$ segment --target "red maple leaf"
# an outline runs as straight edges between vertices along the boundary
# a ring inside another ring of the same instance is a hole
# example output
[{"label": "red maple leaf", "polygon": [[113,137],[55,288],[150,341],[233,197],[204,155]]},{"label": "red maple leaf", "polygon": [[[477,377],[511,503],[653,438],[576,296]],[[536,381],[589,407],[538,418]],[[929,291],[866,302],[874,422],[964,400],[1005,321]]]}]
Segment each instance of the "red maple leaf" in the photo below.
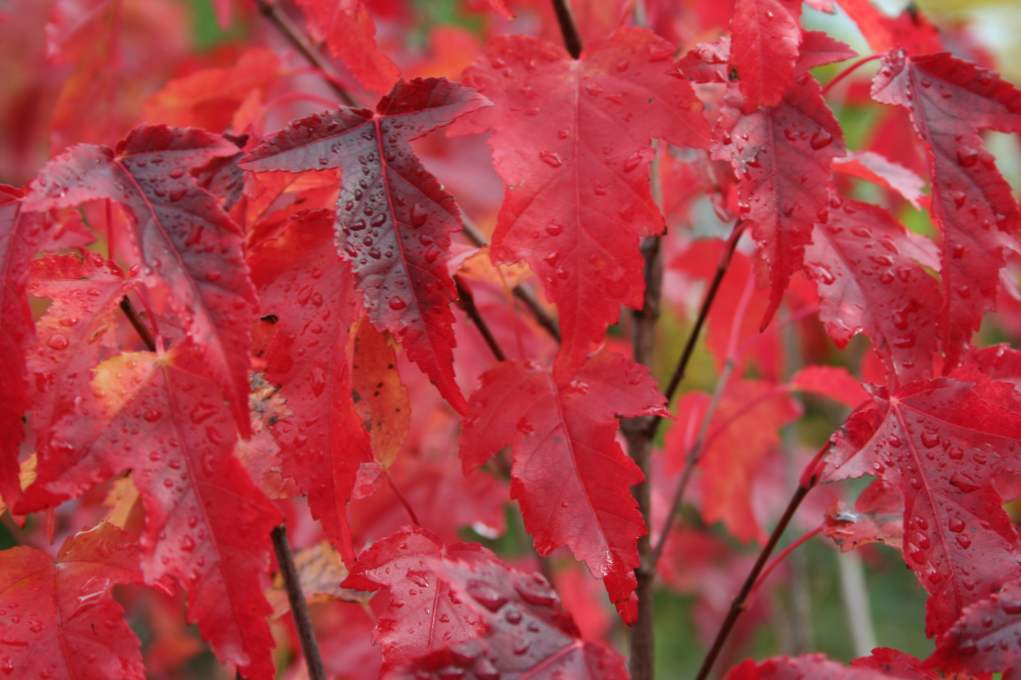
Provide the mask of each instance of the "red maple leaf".
[{"label": "red maple leaf", "polygon": [[1021,545],[993,484],[998,475],[1016,470],[1021,418],[1017,415],[1021,404],[1011,385],[978,377],[973,380],[942,378],[912,383],[888,395],[882,394],[855,410],[833,440],[828,475],[832,478],[854,477],[866,473],[899,490],[904,500],[904,554],[907,563],[930,594],[926,623],[927,634],[934,637],[946,631],[969,605],[984,598],[1018,576]]},{"label": "red maple leaf", "polygon": [[930,242],[909,232],[881,208],[845,198],[839,206],[829,211],[826,223],[815,225],[812,244],[805,251],[806,270],[815,281],[820,297],[819,315],[829,334],[839,346],[844,347],[856,333],[864,332],[896,378],[906,383],[931,375],[933,358],[938,347],[937,312],[942,302],[937,281],[927,273],[918,259],[922,256],[924,264],[935,264]]},{"label": "red maple leaf", "polygon": [[369,441],[352,401],[352,378],[348,350],[349,330],[357,320],[359,312],[351,268],[338,255],[333,240],[333,217],[330,211],[299,212],[267,234],[261,234],[249,250],[249,261],[260,298],[262,317],[273,321],[274,334],[264,354],[267,380],[280,388],[279,396],[286,401],[287,414],[270,425],[273,436],[287,454],[283,459],[283,471],[308,496],[311,512],[322,524],[328,537],[345,553],[345,558],[353,557],[345,507],[350,498],[360,464],[372,460]]},{"label": "red maple leaf", "polygon": [[481,678],[510,676],[587,678],[605,680],[627,678],[622,657],[598,643],[584,641],[550,584],[538,573],[527,574],[507,567],[486,549],[476,544],[443,545],[424,529],[406,529],[374,544],[360,555],[343,587],[374,591],[384,589],[389,593],[376,624],[376,637],[383,647],[384,672],[410,677],[416,674],[456,674]]},{"label": "red maple leaf", "polygon": [[378,103],[375,111],[345,107],[301,119],[263,141],[247,155],[242,167],[257,172],[276,170],[297,172],[335,167],[342,170],[341,194],[337,204],[337,244],[343,257],[350,263],[369,318],[378,329],[392,332],[455,409],[463,412],[466,404],[454,378],[452,351],[455,341],[452,329],[453,317],[449,307],[456,293],[446,266],[451,234],[463,227],[456,202],[421,164],[408,142],[453,121],[456,117],[486,105],[486,100],[470,89],[439,79],[402,80]]},{"label": "red maple leaf", "polygon": [[751,113],[761,106],[775,106],[783,99],[795,76],[802,35],[800,27],[801,2],[797,0],[736,0],[731,21],[730,80],[736,80],[743,96],[744,111]]},{"label": "red maple leaf", "polygon": [[461,454],[466,472],[475,470],[498,450],[509,445],[513,452],[511,496],[519,501],[526,526],[540,554],[548,554],[557,547],[567,545],[578,560],[584,561],[593,575],[603,578],[609,593],[625,620],[634,620],[634,570],[638,565],[637,539],[647,531],[629,487],[643,479],[641,472],[616,442],[617,416],[636,416],[663,413],[663,399],[646,369],[620,355],[602,352],[590,359],[574,376],[566,380],[529,364],[506,361],[483,375],[481,387],[472,395],[461,438]]},{"label": "red maple leaf", "polygon": [[844,151],[841,128],[826,105],[817,82],[807,74],[802,74],[791,86],[777,105],[742,114],[743,102],[732,89],[717,124],[713,157],[729,161],[738,178],[738,216],[752,224],[752,235],[758,244],[760,254],[769,270],[770,300],[760,326],[766,327],[779,305],[791,276],[801,267],[805,246],[811,242],[813,224],[826,221],[830,210],[831,162]]},{"label": "red maple leaf", "polygon": [[41,550],[28,547],[16,547],[0,552],[0,608],[5,614],[0,655],[0,673],[10,676],[56,680],[104,680],[113,677],[142,680],[145,676],[138,639],[124,620],[122,607],[113,597],[114,585],[140,582],[138,548],[131,536],[114,525],[104,523],[87,531],[77,533],[65,541],[55,559]]},{"label": "red maple leaf", "polygon": [[1021,131],[1021,91],[993,73],[944,53],[910,58],[901,49],[888,53],[872,85],[872,96],[878,101],[908,109],[916,133],[927,149],[933,188],[931,212],[942,233],[943,328],[942,335],[948,370],[956,366],[986,310],[994,306],[999,270],[1004,264],[1004,249],[1018,247],[1017,237],[1021,231],[1021,214],[1009,186],[999,172],[991,155],[985,151],[980,132],[986,130]]},{"label": "red maple leaf", "polygon": [[191,174],[218,159],[237,155],[238,147],[224,138],[201,130],[157,126],[136,128],[113,150],[102,146],[78,145],[48,163],[40,172],[24,202],[26,211],[73,206],[99,198],[117,201],[131,217],[128,223],[117,222],[119,233],[112,235],[130,266],[138,266],[143,281],[154,295],[166,296],[177,319],[158,319],[169,324],[179,323],[202,350],[202,360],[223,387],[242,434],[248,435],[248,369],[249,327],[254,315],[255,296],[241,252],[241,231],[219,205],[217,197],[199,186]]},{"label": "red maple leaf", "polygon": [[644,285],[640,238],[663,231],[664,221],[650,193],[648,164],[652,157],[651,138],[663,139],[676,145],[704,147],[708,136],[699,101],[671,62],[673,46],[648,31],[628,27],[587,46],[578,61],[571,58],[562,48],[536,39],[517,36],[492,40],[486,55],[465,72],[465,80],[496,104],[466,120],[462,127],[479,132],[490,130],[495,166],[507,188],[493,240],[493,257],[498,261],[526,260],[538,277],[558,309],[563,337],[558,369],[569,373],[581,365],[592,347],[602,341],[607,326],[616,321],[622,304],[637,308],[641,305]]}]

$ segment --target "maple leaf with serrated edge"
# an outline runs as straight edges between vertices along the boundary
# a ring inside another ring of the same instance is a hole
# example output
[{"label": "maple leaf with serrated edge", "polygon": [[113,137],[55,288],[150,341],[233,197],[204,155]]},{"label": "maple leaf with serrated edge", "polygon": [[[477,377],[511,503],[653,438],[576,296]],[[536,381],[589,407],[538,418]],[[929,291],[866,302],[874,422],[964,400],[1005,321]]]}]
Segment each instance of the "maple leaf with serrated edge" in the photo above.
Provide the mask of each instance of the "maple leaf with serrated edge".
[{"label": "maple leaf with serrated edge", "polygon": [[[251,481],[233,453],[237,433],[216,381],[207,374],[200,350],[185,342],[164,353],[138,352],[120,354],[102,362],[92,372],[90,389],[82,393],[83,404],[73,417],[63,419],[55,430],[68,449],[76,452],[74,465],[64,470],[59,479],[37,481],[50,494],[105,480],[130,468],[145,510],[145,530],[142,536],[142,569],[146,583],[180,584],[187,589],[190,617],[221,660],[237,665],[248,678],[273,678],[272,639],[265,619],[271,610],[262,593],[262,575],[269,564],[269,532],[279,519],[276,510]],[[31,499],[33,486],[24,493]]]},{"label": "maple leaf with serrated edge", "polygon": [[742,114],[742,100],[732,85],[716,125],[713,157],[729,162],[738,178],[738,209],[740,218],[751,224],[751,232],[769,272],[770,301],[760,325],[764,329],[778,308],[791,276],[802,266],[804,247],[810,243],[814,223],[825,220],[830,209],[831,165],[834,158],[843,154],[844,147],[841,128],[824,101],[819,85],[809,74],[803,74],[794,81],[778,105]]},{"label": "maple leaf with serrated edge", "polygon": [[55,558],[36,548],[20,546],[0,552],[0,609],[11,615],[4,622],[0,672],[24,678],[47,678],[53,680],[104,680],[110,678],[143,679],[145,675],[139,641],[124,619],[122,608],[113,597],[114,585],[140,582],[138,546],[130,535],[111,524],[103,523],[87,531],[80,532],[67,539]]},{"label": "maple leaf with serrated edge", "polygon": [[296,172],[333,167],[342,169],[341,190],[336,213],[336,241],[342,256],[351,264],[357,286],[372,324],[397,336],[411,359],[423,370],[455,409],[463,413],[466,404],[454,377],[452,350],[455,343],[450,305],[456,294],[447,266],[451,234],[462,228],[458,206],[416,157],[408,142],[487,104],[486,99],[470,89],[441,79],[402,81],[371,110],[346,107],[301,119],[263,141],[247,155],[241,166],[255,172],[278,170]]},{"label": "maple leaf with serrated edge", "polygon": [[917,209],[921,209],[923,204],[925,181],[909,168],[890,160],[878,153],[870,151],[850,151],[842,158],[834,159],[833,170],[841,174],[866,180],[895,192]]},{"label": "maple leaf with serrated edge", "polygon": [[32,261],[29,291],[33,296],[52,300],[45,314],[36,324],[38,339],[29,351],[28,364],[33,380],[31,425],[35,434],[38,454],[36,484],[16,506],[25,511],[54,507],[67,498],[75,497],[101,479],[101,472],[91,476],[86,474],[73,481],[63,478],[68,469],[78,465],[86,451],[73,446],[62,438],[61,430],[69,421],[86,416],[81,395],[90,391],[91,370],[101,361],[117,353],[111,342],[103,342],[103,336],[115,329],[120,318],[119,301],[140,282],[135,277],[127,277],[114,265],[95,253],[76,255],[51,255]]},{"label": "maple leaf with serrated edge", "polygon": [[731,33],[730,67],[743,96],[744,111],[751,112],[762,106],[773,106],[779,103],[794,80],[802,36],[799,24],[801,11],[801,0],[736,0],[730,25]]},{"label": "maple leaf with serrated edge", "polygon": [[1016,470],[1021,436],[1021,400],[1010,384],[991,381],[976,375],[971,379],[941,378],[909,384],[888,395],[882,392],[853,412],[831,441],[825,478],[840,479],[870,474],[903,494],[904,557],[929,594],[926,622],[927,635],[934,638],[947,630],[967,606],[980,600],[1021,575],[1021,545],[993,484],[997,476]]},{"label": "maple leaf with serrated edge", "polygon": [[828,333],[839,346],[844,347],[857,332],[867,335],[895,378],[904,383],[931,376],[933,359],[938,347],[938,311],[942,301],[937,281],[927,273],[913,255],[932,243],[910,233],[882,208],[845,198],[839,206],[829,211],[826,222],[814,226],[812,243],[805,250],[805,269],[815,281],[820,298],[819,315]]},{"label": "maple leaf with serrated edge", "polygon": [[1021,646],[1021,580],[1015,580],[1004,585],[1002,589],[972,604],[964,609],[960,617],[938,640],[936,649],[927,661],[928,665],[946,672],[991,673],[1007,671],[1018,666]]},{"label": "maple leaf with serrated edge", "polygon": [[901,49],[888,53],[872,83],[872,97],[878,101],[907,108],[916,133],[926,147],[933,190],[930,212],[942,231],[941,273],[943,285],[942,334],[947,371],[956,366],[986,310],[993,308],[1005,249],[1019,249],[1018,236],[1021,231],[1021,213],[1009,185],[1000,174],[992,155],[985,150],[980,133],[985,130],[1021,131],[1021,91],[999,78],[996,74],[944,53],[910,58]]},{"label": "maple leaf with serrated edge", "polygon": [[650,193],[649,161],[652,157],[651,137],[680,146],[705,147],[709,132],[690,84],[677,72],[671,58],[675,47],[646,30],[624,27],[606,39],[588,44],[579,60],[572,59],[562,48],[537,39],[518,36],[494,39],[484,56],[465,72],[465,81],[496,103],[459,123],[461,129],[479,132],[493,130],[490,139],[495,166],[507,189],[492,242],[492,256],[499,262],[526,260],[558,309],[563,338],[556,370],[569,374],[583,363],[592,346],[602,342],[606,328],[617,320],[622,304],[637,308],[641,306],[644,284],[640,238],[662,232],[665,223]]},{"label": "maple leaf with serrated edge", "polygon": [[481,545],[462,543],[445,546],[424,529],[406,529],[379,541],[360,554],[343,586],[363,590],[387,590],[388,596],[376,621],[375,635],[383,650],[386,677],[411,677],[416,673],[452,671],[476,677],[560,677],[623,680],[627,675],[622,657],[599,643],[584,641],[550,584],[538,573],[527,574],[506,566]]},{"label": "maple leaf with serrated edge", "polygon": [[859,380],[852,375],[847,369],[837,366],[815,365],[809,365],[798,370],[790,379],[789,384],[794,389],[826,397],[852,408],[856,407],[868,399],[868,395]]},{"label": "maple leaf with serrated edge", "polygon": [[34,332],[32,317],[26,294],[29,264],[35,248],[25,232],[25,224],[21,217],[20,202],[21,192],[15,188],[0,184],[0,318],[4,318],[4,329],[0,336],[0,406],[0,494],[11,504],[20,494],[19,475],[19,453],[24,434],[24,427],[21,418],[31,403],[25,357]]},{"label": "maple leaf with serrated edge", "polygon": [[[780,428],[800,416],[800,408],[783,387],[756,380],[734,380],[728,385],[721,398],[703,443],[699,466],[703,517],[708,523],[719,521],[739,540],[764,542],[766,537],[756,517],[753,506],[752,488],[756,472],[770,451],[780,443]],[[668,432],[664,447],[669,471],[676,473],[684,467],[687,455],[697,436],[711,400],[710,395],[700,392],[688,392],[682,396],[677,405],[677,421]]]},{"label": "maple leaf with serrated edge", "polygon": [[557,547],[567,545],[577,559],[585,562],[593,576],[602,577],[611,599],[625,620],[632,623],[636,614],[634,569],[638,566],[637,540],[647,529],[629,488],[643,479],[641,472],[615,441],[618,428],[615,416],[665,415],[664,401],[647,369],[625,357],[604,351],[592,357],[568,380],[526,363],[504,362],[482,375],[480,388],[472,395],[461,436],[461,456],[466,473],[477,469],[502,447],[512,446],[511,496],[520,502],[525,524],[540,554],[548,554]]},{"label": "maple leaf with serrated edge", "polygon": [[269,427],[284,452],[283,471],[308,495],[310,509],[346,559],[353,556],[346,511],[360,464],[371,460],[370,444],[352,401],[352,376],[348,352],[349,332],[359,313],[350,266],[338,256],[333,240],[333,217],[330,211],[321,210],[296,214],[268,234],[259,234],[249,250],[249,260],[264,316],[275,316],[274,333],[265,354],[267,380],[280,387],[279,395],[287,402],[288,413]]},{"label": "maple leaf with serrated edge", "polygon": [[312,30],[324,41],[330,53],[342,61],[363,86],[377,93],[388,91],[401,74],[394,62],[376,45],[375,22],[363,0],[295,0],[304,13]]},{"label": "maple leaf with serrated edge", "polygon": [[198,129],[153,126],[135,128],[114,150],[96,145],[77,145],[49,162],[39,173],[24,201],[26,211],[75,206],[95,199],[110,199],[122,205],[131,219],[114,240],[122,246],[128,266],[139,266],[143,282],[156,293],[165,294],[189,335],[202,350],[204,363],[223,387],[242,435],[248,435],[248,371],[249,327],[254,318],[255,295],[242,254],[241,230],[220,207],[216,196],[198,186],[192,174],[220,158],[236,156],[238,147],[224,138]]}]

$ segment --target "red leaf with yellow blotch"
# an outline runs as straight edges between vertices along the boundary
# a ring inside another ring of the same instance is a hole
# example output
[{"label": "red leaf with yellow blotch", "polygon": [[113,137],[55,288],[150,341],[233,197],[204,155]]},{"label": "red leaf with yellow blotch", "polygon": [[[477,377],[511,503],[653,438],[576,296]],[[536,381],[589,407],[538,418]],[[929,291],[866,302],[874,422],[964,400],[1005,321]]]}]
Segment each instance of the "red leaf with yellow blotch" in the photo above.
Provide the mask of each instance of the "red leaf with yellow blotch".
[{"label": "red leaf with yellow blotch", "polygon": [[943,378],[912,383],[888,395],[882,394],[855,410],[835,437],[828,455],[828,478],[844,478],[870,474],[900,491],[904,499],[904,559],[930,594],[925,629],[930,637],[942,635],[967,608],[1021,575],[1021,543],[993,485],[998,476],[1018,470],[1017,458],[1021,448],[1021,399],[1010,384],[991,381],[980,376],[970,379]]},{"label": "red leaf with yellow blotch", "polygon": [[335,167],[342,170],[341,194],[337,204],[337,245],[354,272],[356,285],[373,325],[397,336],[412,360],[420,366],[455,409],[464,412],[465,401],[454,378],[452,350],[455,343],[449,306],[456,293],[447,268],[450,235],[463,227],[457,203],[423,167],[408,142],[453,121],[457,117],[486,105],[486,100],[472,90],[441,79],[418,79],[400,83],[371,110],[345,107],[301,119],[263,141],[247,155],[242,167],[257,172],[280,170],[294,172]]},{"label": "red leaf with yellow blotch", "polygon": [[39,174],[24,201],[26,211],[75,206],[92,200],[107,199],[120,203],[131,219],[115,237],[129,266],[138,266],[142,280],[155,296],[166,296],[176,319],[158,321],[181,324],[202,351],[202,359],[227,396],[242,434],[248,435],[248,371],[249,326],[253,319],[255,296],[242,255],[242,238],[239,228],[221,208],[216,197],[198,185],[193,174],[219,159],[235,156],[239,149],[225,138],[200,130],[156,126],[135,128],[114,150],[102,146],[78,145],[48,163]]},{"label": "red leaf with yellow blotch", "polygon": [[909,58],[902,49],[888,53],[871,86],[875,100],[907,109],[917,134],[926,147],[933,186],[931,212],[942,233],[941,273],[943,285],[942,336],[948,369],[955,366],[981,321],[983,313],[994,306],[1000,269],[1004,264],[1005,250],[1018,248],[1021,231],[1021,214],[1011,189],[996,167],[995,159],[985,149],[980,133],[985,130],[1021,131],[1021,91],[995,74],[945,53]]},{"label": "red leaf with yellow blotch", "polygon": [[279,397],[285,401],[287,415],[275,421],[270,428],[283,453],[283,471],[308,495],[311,512],[322,524],[328,536],[347,558],[353,556],[346,511],[360,464],[372,459],[370,444],[352,400],[352,375],[348,351],[349,333],[359,314],[351,267],[338,256],[333,240],[333,217],[330,211],[321,210],[296,214],[268,234],[260,234],[249,250],[249,261],[261,303],[263,317],[273,324],[273,335],[265,353],[267,379],[279,388]]},{"label": "red leaf with yellow blotch", "polygon": [[799,24],[801,11],[801,0],[736,0],[731,25],[730,79],[736,80],[743,96],[744,111],[751,113],[761,106],[773,106],[779,104],[794,79],[802,36]]},{"label": "red leaf with yellow blotch", "polygon": [[39,491],[52,495],[65,495],[130,469],[145,509],[145,528],[142,538],[142,570],[146,583],[181,584],[188,594],[189,617],[222,660],[238,666],[248,678],[272,678],[274,673],[270,652],[273,645],[266,619],[271,609],[262,594],[262,575],[269,567],[269,531],[279,519],[276,510],[255,486],[233,454],[237,433],[216,381],[208,375],[199,351],[186,342],[165,353],[123,353],[106,360],[92,371],[91,390],[84,392],[77,411],[62,419],[54,429],[73,464],[54,479],[41,478],[24,492],[29,500]]},{"label": "red leaf with yellow blotch", "polygon": [[642,480],[642,473],[615,441],[618,428],[616,416],[636,416],[664,413],[663,399],[646,369],[621,355],[603,352],[590,359],[574,376],[565,380],[527,363],[504,362],[482,376],[482,386],[472,395],[461,438],[461,456],[466,471],[474,471],[502,447],[512,446],[511,496],[520,502],[527,531],[532,534],[537,552],[544,555],[565,544],[578,560],[584,561],[592,574],[603,579],[610,596],[625,620],[634,621],[634,570],[638,565],[637,539],[647,530],[629,487]]},{"label": "red leaf with yellow blotch", "polygon": [[145,676],[139,641],[124,619],[121,605],[111,596],[114,585],[141,582],[138,547],[130,535],[113,525],[104,523],[86,531],[79,532],[66,540],[55,558],[38,549],[20,546],[0,552],[0,608],[5,614],[0,653],[0,673],[7,676],[56,680],[102,680],[117,678],[142,680]]},{"label": "red leaf with yellow blotch", "polygon": [[769,270],[770,301],[760,325],[765,328],[782,300],[790,278],[802,265],[804,249],[811,241],[813,224],[826,220],[830,209],[831,162],[844,151],[841,128],[826,104],[816,81],[805,73],[793,83],[776,106],[742,114],[743,102],[732,87],[717,123],[717,140],[712,151],[715,157],[729,162],[738,178],[737,190],[739,218],[748,221],[761,256]]},{"label": "red leaf with yellow blotch", "polygon": [[933,359],[938,347],[938,311],[942,301],[937,281],[925,271],[919,258],[926,264],[935,264],[935,249],[928,240],[910,233],[886,211],[876,206],[847,199],[829,211],[827,222],[815,225],[812,242],[805,251],[806,270],[815,281],[821,301],[819,315],[829,334],[840,347],[845,346],[856,333],[866,334],[894,377],[904,383],[931,376]]},{"label": "red leaf with yellow blotch", "polygon": [[[780,443],[780,429],[800,415],[800,408],[784,388],[764,381],[734,380],[725,389],[703,440],[699,465],[702,494],[701,512],[707,522],[721,522],[735,536],[744,541],[765,541],[765,536],[753,508],[752,487],[758,468],[770,451]],[[698,435],[711,401],[710,395],[696,391],[683,394],[677,406],[677,421],[668,432],[665,447],[668,468],[673,472],[681,470]]]},{"label": "red leaf with yellow blotch", "polygon": [[485,56],[465,72],[465,81],[491,99],[495,105],[466,119],[461,127],[479,132],[490,130],[495,166],[507,188],[492,244],[495,261],[527,260],[558,309],[563,340],[557,369],[569,373],[582,364],[591,349],[602,341],[606,328],[618,319],[621,304],[639,308],[644,290],[640,238],[663,231],[664,221],[650,193],[649,163],[652,157],[651,139],[658,138],[680,146],[705,147],[709,132],[689,82],[680,77],[672,62],[673,46],[650,32],[629,27],[588,46],[577,62],[558,46],[531,38],[518,36],[493,40]]},{"label": "red leaf with yellow blotch", "polygon": [[386,677],[453,676],[481,678],[504,677],[558,677],[599,680],[624,680],[627,675],[622,657],[599,643],[583,641],[571,617],[548,582],[538,573],[528,574],[506,566],[481,545],[461,543],[445,546],[424,529],[404,529],[376,543],[360,554],[343,586],[387,593],[376,622],[375,637],[382,647]]}]

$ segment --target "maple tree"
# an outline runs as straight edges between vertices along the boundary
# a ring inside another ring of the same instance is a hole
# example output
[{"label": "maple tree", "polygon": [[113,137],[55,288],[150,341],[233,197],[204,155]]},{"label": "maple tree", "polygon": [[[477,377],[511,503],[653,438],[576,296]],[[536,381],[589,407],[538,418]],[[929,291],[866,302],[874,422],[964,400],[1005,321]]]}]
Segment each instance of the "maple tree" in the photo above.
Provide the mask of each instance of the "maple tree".
[{"label": "maple tree", "polygon": [[[0,676],[51,678],[636,678],[983,678],[1021,673],[1021,351],[1009,344],[1021,334],[1021,216],[1015,191],[1021,92],[975,14],[948,11],[934,0],[890,14],[868,0],[469,0],[435,3],[370,0],[13,0],[0,7],[0,515]],[[848,622],[837,632],[809,607],[819,577],[840,583],[823,597]],[[908,602],[890,622],[871,617],[870,585]]]}]

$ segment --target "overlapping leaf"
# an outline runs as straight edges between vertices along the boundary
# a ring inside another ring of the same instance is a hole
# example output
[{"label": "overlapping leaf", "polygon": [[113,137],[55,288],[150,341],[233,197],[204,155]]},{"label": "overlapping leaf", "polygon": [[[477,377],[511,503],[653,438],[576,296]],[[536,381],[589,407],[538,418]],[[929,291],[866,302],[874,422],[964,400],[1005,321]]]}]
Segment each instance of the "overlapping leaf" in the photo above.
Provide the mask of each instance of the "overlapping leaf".
[{"label": "overlapping leaf", "polygon": [[914,257],[916,253],[926,256],[927,263],[935,264],[933,254],[925,251],[930,242],[913,236],[881,208],[848,199],[829,212],[826,221],[815,226],[811,243],[805,251],[806,268],[816,283],[820,298],[820,316],[829,334],[839,346],[845,346],[856,333],[866,333],[896,379],[907,382],[931,376],[932,362],[938,346],[937,315],[941,300],[938,284]]},{"label": "overlapping leaf", "polygon": [[390,58],[377,46],[375,21],[369,12],[365,0],[297,0],[297,4],[305,13],[310,27],[325,43],[330,53],[340,59],[366,88],[379,93],[388,91],[400,75],[400,71]]},{"label": "overlapping leaf", "polygon": [[637,416],[663,412],[663,399],[646,369],[619,355],[603,352],[593,357],[568,381],[528,364],[505,362],[483,375],[481,388],[472,395],[461,439],[461,455],[467,472],[476,469],[501,448],[510,445],[513,453],[511,494],[521,505],[525,523],[540,555],[566,545],[597,577],[602,577],[612,600],[626,620],[634,620],[634,568],[638,567],[637,539],[647,531],[629,487],[642,479],[641,472],[615,441],[618,416]]},{"label": "overlapping leaf", "polygon": [[1021,581],[1012,581],[996,592],[966,608],[960,617],[939,640],[938,647],[929,661],[930,665],[948,672],[990,673],[1006,671],[1018,666],[1021,647]]},{"label": "overlapping leaf", "polygon": [[[744,541],[757,540],[762,542],[766,537],[754,513],[752,491],[753,481],[760,465],[771,450],[779,444],[780,428],[801,414],[798,405],[784,389],[764,381],[736,380],[729,384],[722,396],[702,443],[700,463],[702,496],[702,514],[707,522],[721,521],[732,534]],[[700,392],[688,392],[682,396],[677,406],[678,420],[669,431],[665,445],[668,467],[675,472],[682,468],[697,438],[711,401],[710,395]]]},{"label": "overlapping leaf", "polygon": [[121,607],[111,595],[115,585],[141,581],[138,549],[131,536],[111,524],[104,523],[90,530],[76,534],[66,541],[55,558],[40,550],[29,547],[17,547],[0,552],[0,609],[5,613],[0,654],[0,672],[8,676],[57,680],[105,680],[112,677],[141,680],[145,677],[139,641],[124,619]]},{"label": "overlapping leaf", "polygon": [[1021,213],[1010,188],[997,169],[993,157],[985,150],[980,133],[985,130],[1021,131],[1021,92],[993,73],[946,54],[910,58],[900,49],[887,54],[871,88],[876,100],[908,109],[916,132],[927,149],[933,188],[931,212],[942,233],[943,341],[949,368],[956,365],[985,311],[994,305],[999,269],[1004,265],[1004,249],[1017,248],[1021,227]]},{"label": "overlapping leaf", "polygon": [[342,170],[342,183],[336,218],[337,244],[343,257],[351,264],[356,284],[373,325],[398,337],[411,359],[420,366],[456,410],[463,411],[466,403],[453,377],[452,350],[455,343],[449,306],[456,292],[446,267],[451,234],[462,227],[456,202],[423,167],[408,142],[486,104],[485,99],[470,89],[439,79],[418,79],[399,83],[379,102],[375,111],[344,107],[296,121],[252,150],[242,165],[256,172],[280,170],[294,172],[335,167]]},{"label": "overlapping leaf", "polygon": [[[222,659],[242,668],[249,678],[270,678],[273,674],[270,652],[273,643],[265,619],[271,609],[261,594],[261,576],[269,562],[268,533],[278,518],[275,509],[251,481],[233,454],[236,430],[214,378],[209,377],[198,350],[185,343],[166,353],[125,353],[109,358],[94,369],[79,410],[60,421],[53,430],[73,463],[56,479],[41,479],[36,483],[46,494],[64,495],[130,469],[145,508],[142,569],[146,582],[179,583],[188,590],[189,616]],[[25,493],[30,499],[39,487],[30,487]]]},{"label": "overlapping leaf", "polygon": [[877,649],[874,656],[856,660],[849,667],[828,659],[821,654],[807,654],[796,657],[777,657],[760,662],[748,660],[732,669],[726,676],[726,680],[798,680],[810,678],[828,678],[837,680],[935,680],[935,676],[928,673],[917,660],[894,650]]},{"label": "overlapping leaf", "polygon": [[579,61],[571,58],[562,48],[532,38],[510,37],[493,40],[486,56],[466,71],[464,80],[495,102],[495,106],[466,119],[468,129],[481,132],[490,129],[495,166],[507,188],[493,240],[493,257],[498,261],[527,260],[558,309],[563,338],[558,369],[568,373],[582,364],[591,348],[602,341],[607,326],[617,320],[621,304],[640,307],[644,288],[639,240],[663,230],[663,219],[650,194],[648,165],[652,156],[651,137],[682,146],[705,146],[708,128],[689,83],[679,77],[671,62],[673,46],[643,29],[620,29],[610,37],[587,46]]},{"label": "overlapping leaf", "polygon": [[870,473],[886,484],[899,490],[904,499],[904,557],[929,594],[926,628],[928,636],[938,636],[948,629],[968,607],[1021,575],[1021,543],[993,485],[998,475],[1017,470],[1021,442],[1021,403],[1011,385],[978,377],[973,380],[946,378],[914,383],[859,407],[834,439],[828,475],[836,479]]},{"label": "overlapping leaf", "polygon": [[348,555],[352,555],[345,506],[350,498],[360,463],[371,460],[370,445],[352,401],[352,378],[348,351],[349,331],[357,319],[359,311],[350,266],[338,256],[333,240],[333,217],[329,211],[299,212],[273,232],[262,236],[250,249],[249,260],[260,298],[264,318],[274,319],[274,335],[265,353],[267,380],[280,387],[279,396],[286,402],[287,416],[277,419],[270,429],[284,452],[282,469],[308,495],[311,512],[322,524],[328,537]]},{"label": "overlapping leaf", "polygon": [[730,58],[731,80],[736,80],[743,95],[745,111],[752,112],[762,106],[774,106],[780,102],[794,79],[802,36],[800,26],[801,2],[797,0],[736,0],[731,25],[731,45]]},{"label": "overlapping leaf", "polygon": [[791,276],[801,267],[805,246],[811,243],[813,223],[826,221],[830,209],[831,163],[844,149],[841,128],[823,100],[819,86],[808,74],[802,74],[791,86],[777,105],[748,113],[741,113],[742,100],[732,91],[717,123],[717,141],[713,151],[714,157],[729,161],[738,178],[738,203],[739,217],[751,223],[753,236],[769,271],[770,301],[761,325],[765,326],[778,308]]},{"label": "overlapping leaf", "polygon": [[366,590],[387,590],[388,598],[376,624],[375,634],[384,649],[384,674],[395,677],[417,677],[415,674],[482,678],[503,677],[557,677],[608,680],[627,678],[623,658],[597,643],[583,641],[570,615],[563,608],[556,593],[541,575],[522,573],[501,563],[491,552],[476,544],[444,545],[423,529],[406,529],[378,542],[361,554],[344,586]]},{"label": "overlapping leaf", "polygon": [[102,146],[78,145],[48,163],[40,172],[24,202],[27,211],[72,206],[98,199],[116,200],[129,214],[131,228],[115,235],[130,266],[139,266],[144,283],[158,296],[166,296],[174,313],[203,353],[203,361],[224,389],[243,435],[249,431],[247,407],[249,328],[254,312],[254,293],[242,255],[240,230],[221,209],[215,196],[197,185],[191,173],[220,158],[236,156],[238,147],[225,139],[200,130],[157,126],[137,128],[113,150]]}]

